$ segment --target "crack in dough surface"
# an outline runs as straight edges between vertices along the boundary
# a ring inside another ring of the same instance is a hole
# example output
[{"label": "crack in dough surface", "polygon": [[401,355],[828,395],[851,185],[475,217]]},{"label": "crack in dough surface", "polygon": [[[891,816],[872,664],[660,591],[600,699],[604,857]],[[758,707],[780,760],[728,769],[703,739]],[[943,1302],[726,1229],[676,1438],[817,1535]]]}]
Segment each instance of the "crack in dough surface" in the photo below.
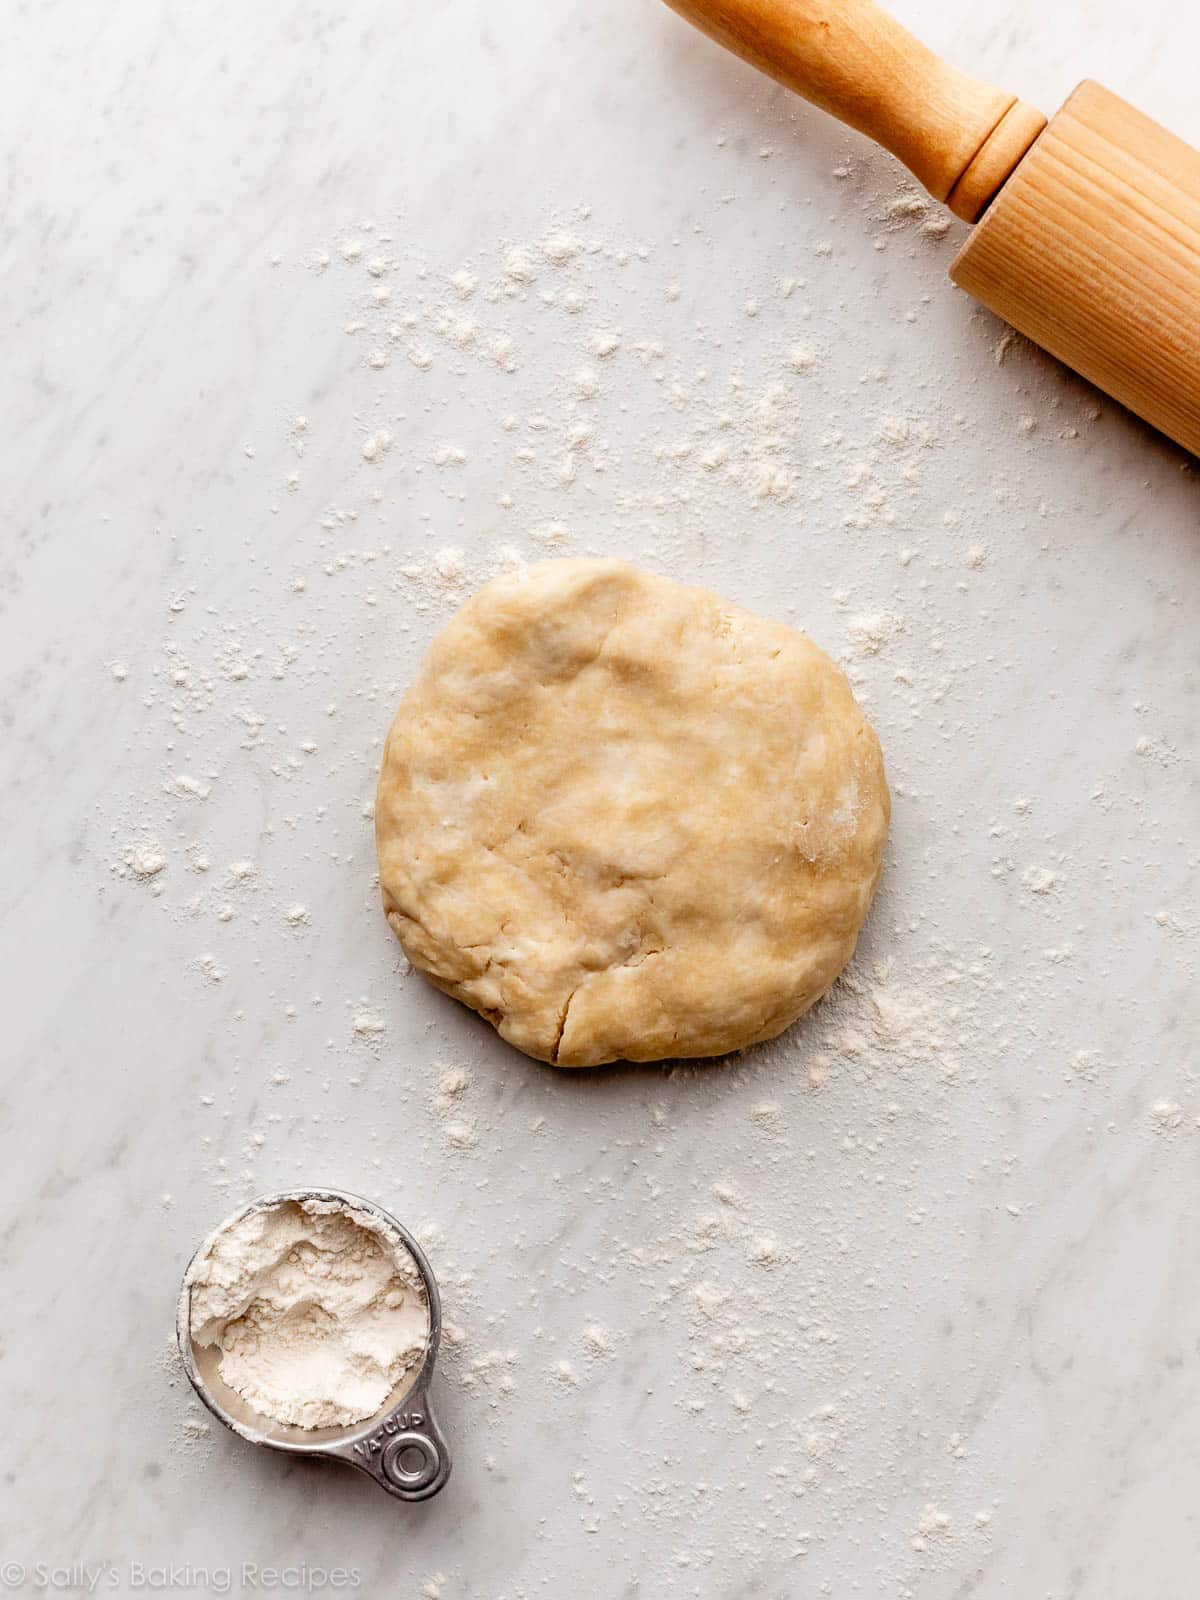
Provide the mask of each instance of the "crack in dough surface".
[{"label": "crack in dough surface", "polygon": [[488,1019],[517,1049],[561,1067],[720,1054],[777,1035],[824,994],[849,959],[879,880],[890,802],[878,743],[840,670],[802,634],[723,600],[613,560],[559,560],[497,579],[472,596],[434,642],[389,731],[379,782],[375,827],[385,914],[415,968]]}]

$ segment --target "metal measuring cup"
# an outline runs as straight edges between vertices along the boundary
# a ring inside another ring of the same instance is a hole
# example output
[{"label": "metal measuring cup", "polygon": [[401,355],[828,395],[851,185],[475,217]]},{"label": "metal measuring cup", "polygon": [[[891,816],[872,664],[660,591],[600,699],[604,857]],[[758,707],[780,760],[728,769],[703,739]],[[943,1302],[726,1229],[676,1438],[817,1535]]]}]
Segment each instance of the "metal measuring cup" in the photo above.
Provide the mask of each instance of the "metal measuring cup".
[{"label": "metal measuring cup", "polygon": [[[177,1338],[185,1370],[201,1401],[218,1419],[247,1441],[294,1455],[327,1457],[346,1462],[367,1474],[388,1493],[407,1502],[427,1499],[444,1487],[452,1467],[445,1440],[430,1407],[428,1391],[432,1379],[441,1331],[440,1297],[430,1265],[417,1242],[396,1219],[376,1205],[344,1190],[298,1189],[260,1196],[226,1219],[204,1239],[188,1263],[177,1307]],[[422,1278],[429,1312],[429,1326],[423,1362],[415,1375],[407,1374],[375,1416],[349,1426],[309,1429],[273,1421],[257,1412],[219,1377],[220,1349],[194,1345],[190,1329],[192,1266],[218,1234],[253,1213],[285,1202],[330,1201],[370,1216],[385,1236],[409,1252]]]}]

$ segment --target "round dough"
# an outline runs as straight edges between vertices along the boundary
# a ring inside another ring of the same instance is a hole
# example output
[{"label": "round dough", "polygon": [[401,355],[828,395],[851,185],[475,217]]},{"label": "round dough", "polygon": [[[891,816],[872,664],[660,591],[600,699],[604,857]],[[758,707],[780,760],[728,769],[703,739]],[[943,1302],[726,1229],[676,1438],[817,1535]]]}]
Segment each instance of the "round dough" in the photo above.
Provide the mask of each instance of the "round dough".
[{"label": "round dough", "polygon": [[840,670],[804,636],[716,597],[611,560],[558,560],[495,580],[471,597],[435,641],[388,734],[378,789],[376,831],[384,910],[410,961],[437,985],[484,1015],[510,1043],[537,1059],[563,1066],[721,1054],[777,1035],[825,993],[851,956],[880,874],[890,803],[878,743]]}]

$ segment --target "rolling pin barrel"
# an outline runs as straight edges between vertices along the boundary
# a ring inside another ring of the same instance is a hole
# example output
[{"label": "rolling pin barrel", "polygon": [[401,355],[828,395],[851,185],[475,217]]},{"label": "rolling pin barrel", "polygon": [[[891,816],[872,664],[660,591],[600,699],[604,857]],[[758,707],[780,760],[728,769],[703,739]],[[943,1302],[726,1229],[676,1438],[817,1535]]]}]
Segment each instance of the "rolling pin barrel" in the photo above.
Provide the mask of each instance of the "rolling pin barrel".
[{"label": "rolling pin barrel", "polygon": [[666,0],[669,5],[711,37],[804,98],[884,146],[904,163],[930,194],[968,222],[977,219],[1046,125],[1046,118],[1012,94],[989,85],[945,63],[870,0]]}]

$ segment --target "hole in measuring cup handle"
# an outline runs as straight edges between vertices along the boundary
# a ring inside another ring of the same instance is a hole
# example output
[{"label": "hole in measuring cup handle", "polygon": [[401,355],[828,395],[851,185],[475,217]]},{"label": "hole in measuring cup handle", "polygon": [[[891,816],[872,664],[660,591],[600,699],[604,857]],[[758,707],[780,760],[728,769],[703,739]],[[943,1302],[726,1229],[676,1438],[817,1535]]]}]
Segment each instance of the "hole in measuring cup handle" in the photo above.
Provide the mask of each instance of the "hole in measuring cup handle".
[{"label": "hole in measuring cup handle", "polygon": [[383,1474],[397,1487],[411,1492],[427,1488],[437,1476],[441,1465],[440,1453],[432,1439],[421,1433],[406,1431],[395,1436],[384,1449],[380,1463]]}]

